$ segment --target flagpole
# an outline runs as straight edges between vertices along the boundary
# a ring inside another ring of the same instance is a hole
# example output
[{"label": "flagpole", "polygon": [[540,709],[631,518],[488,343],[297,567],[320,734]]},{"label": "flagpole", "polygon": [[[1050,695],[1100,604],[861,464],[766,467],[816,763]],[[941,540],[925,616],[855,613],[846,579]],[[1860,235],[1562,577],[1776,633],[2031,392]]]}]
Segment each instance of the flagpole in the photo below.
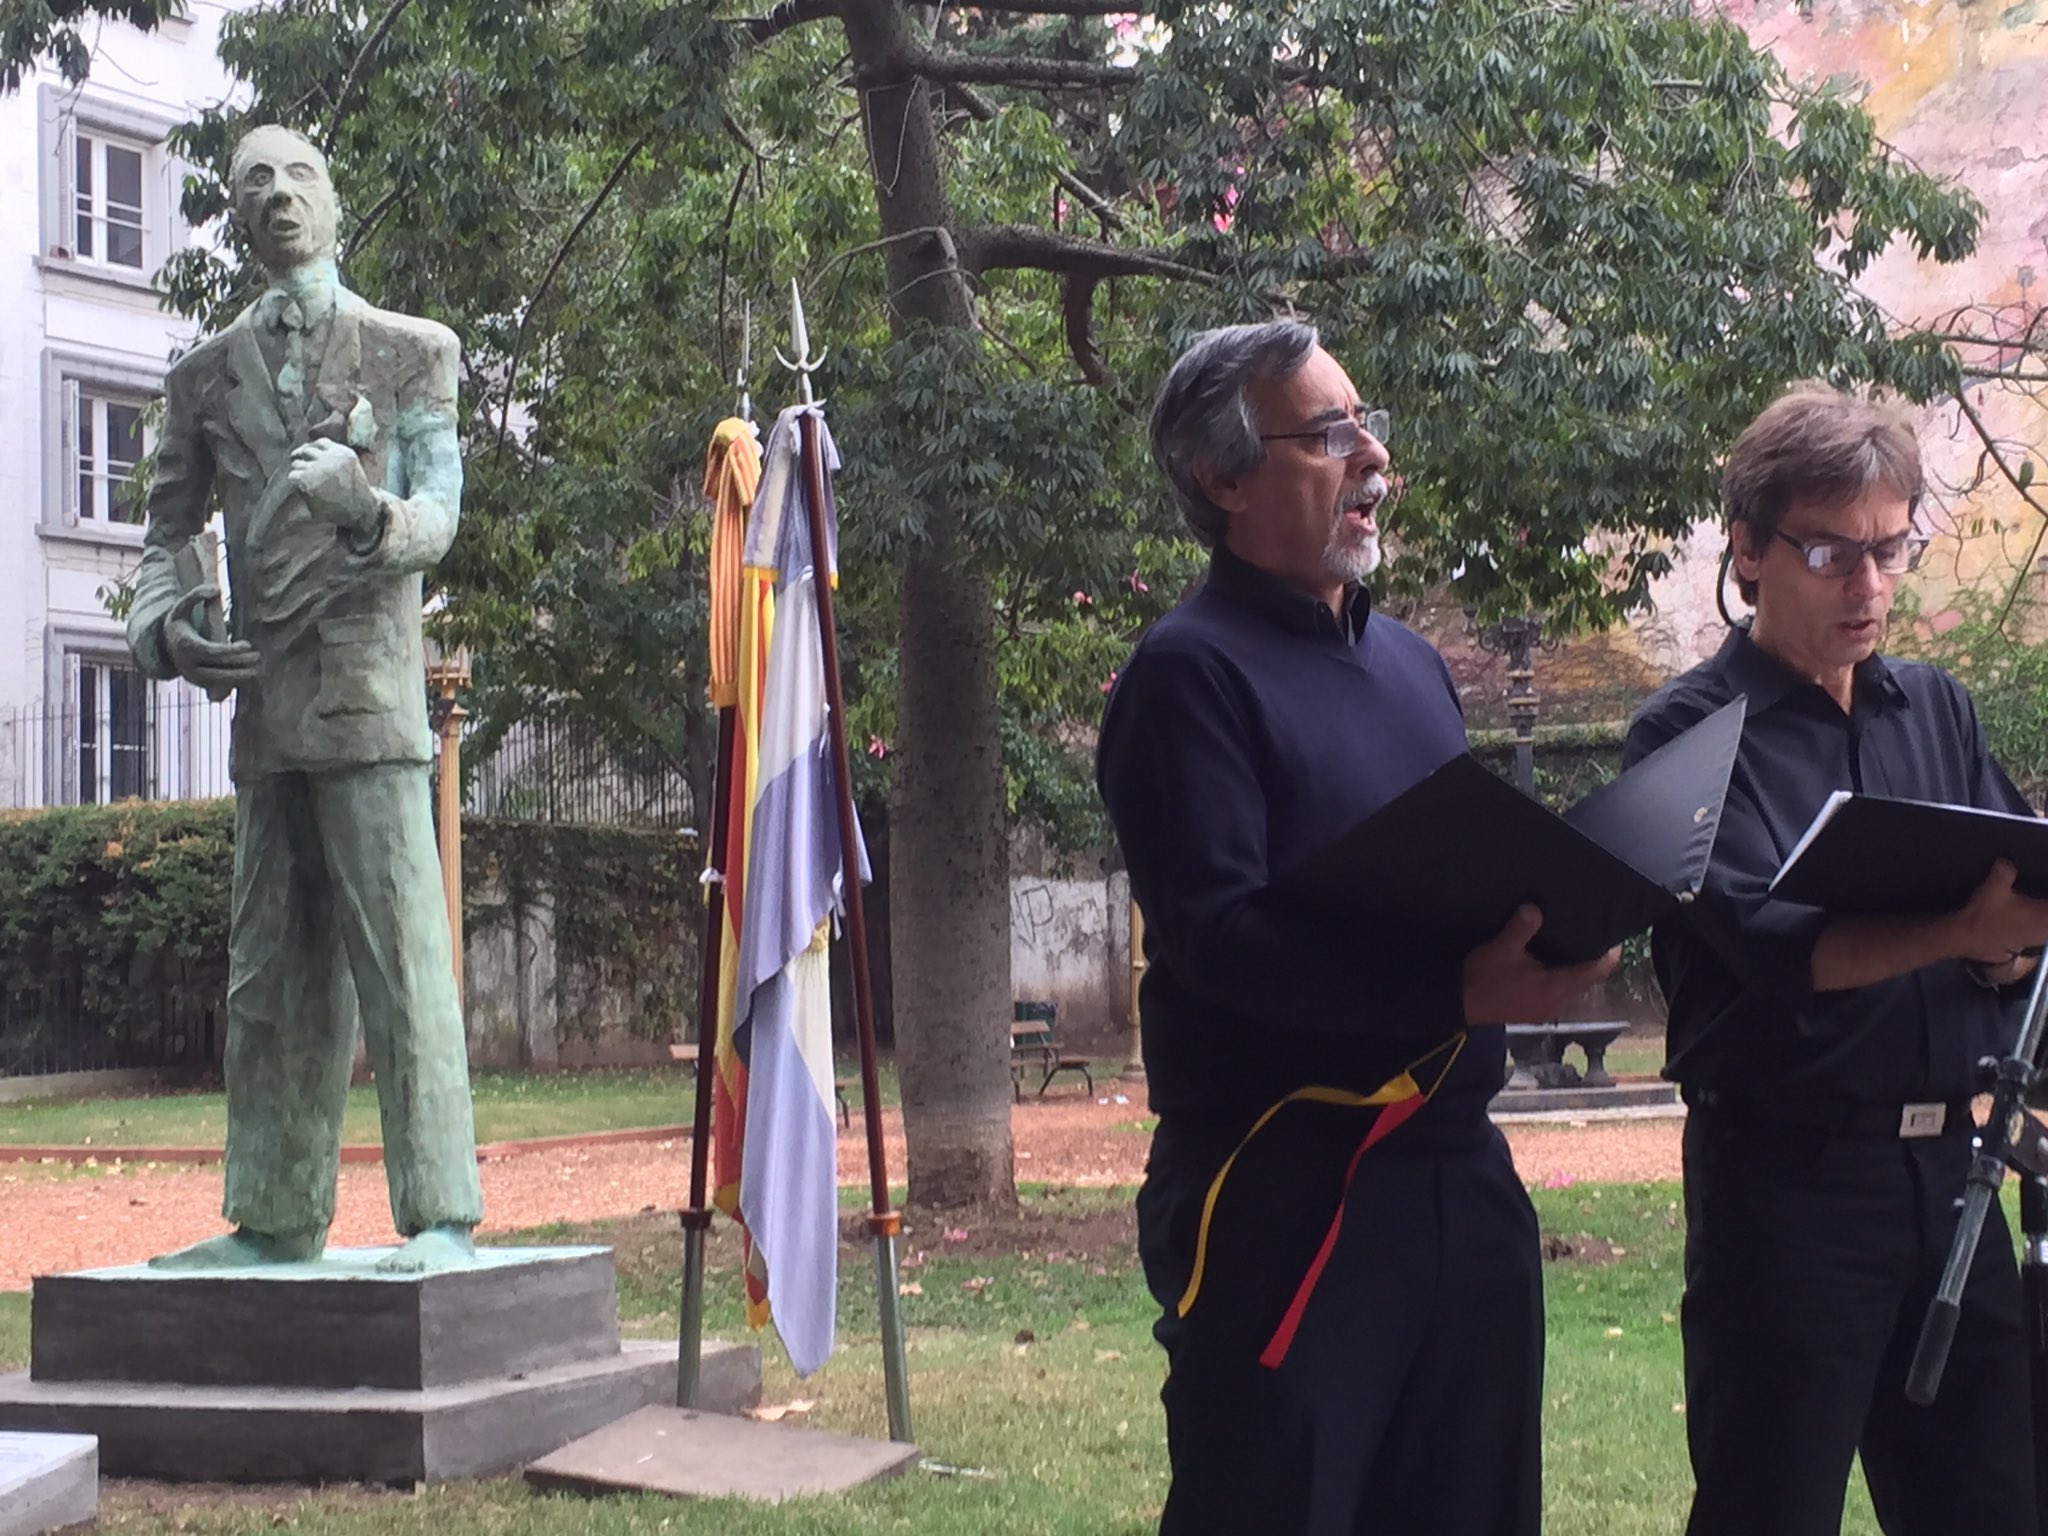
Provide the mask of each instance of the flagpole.
[{"label": "flagpole", "polygon": [[712,1218],[707,1192],[715,1076],[717,1017],[720,982],[725,890],[724,878],[729,846],[728,788],[736,726],[736,710],[729,706],[718,709],[719,728],[714,766],[711,850],[704,883],[704,920],[700,967],[696,1073],[688,1206],[679,1213],[684,1245],[676,1403],[679,1408],[695,1408],[699,1396],[703,1327],[704,1243]]},{"label": "flagpole", "polygon": [[[878,1068],[861,880],[861,847],[853,802],[825,514],[826,488],[818,410],[808,408],[799,420],[813,567],[813,582],[823,659],[837,804],[848,947],[851,955],[871,1196],[868,1224],[875,1243],[876,1280],[890,1437],[902,1443],[912,1441],[904,1338],[899,1299],[896,1241],[901,1229],[901,1214],[891,1208],[881,1123]],[[792,279],[792,338],[797,359],[780,359],[798,375],[801,400],[809,408],[816,404],[809,374],[822,363],[824,353],[812,358],[799,287]]]},{"label": "flagpole", "polygon": [[[684,1241],[676,1402],[678,1408],[695,1408],[699,1400],[703,1340],[704,1244],[713,1219],[708,1194],[708,1169],[717,1073],[716,1051],[724,930],[725,879],[730,845],[730,784],[737,729],[737,708],[729,704],[717,708],[718,728],[712,777],[711,843],[703,877],[704,919],[701,947],[695,1091],[688,1207],[678,1213]],[[754,414],[748,388],[751,370],[751,300],[743,310],[741,357],[735,378],[738,417],[751,424]],[[710,603],[714,683],[716,692],[718,601],[714,590]],[[709,575],[715,585],[719,574],[714,568]]]}]

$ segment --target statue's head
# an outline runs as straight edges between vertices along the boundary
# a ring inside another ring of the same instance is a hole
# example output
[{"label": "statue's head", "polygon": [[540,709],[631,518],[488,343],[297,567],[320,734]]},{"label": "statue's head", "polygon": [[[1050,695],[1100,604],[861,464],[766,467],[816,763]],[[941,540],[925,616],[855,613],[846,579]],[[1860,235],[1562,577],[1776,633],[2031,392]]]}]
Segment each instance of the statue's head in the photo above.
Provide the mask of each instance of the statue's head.
[{"label": "statue's head", "polygon": [[230,187],[235,215],[247,233],[260,263],[275,273],[336,253],[338,205],[325,156],[313,143],[295,131],[273,125],[256,128],[245,135],[235,148],[230,167]]}]

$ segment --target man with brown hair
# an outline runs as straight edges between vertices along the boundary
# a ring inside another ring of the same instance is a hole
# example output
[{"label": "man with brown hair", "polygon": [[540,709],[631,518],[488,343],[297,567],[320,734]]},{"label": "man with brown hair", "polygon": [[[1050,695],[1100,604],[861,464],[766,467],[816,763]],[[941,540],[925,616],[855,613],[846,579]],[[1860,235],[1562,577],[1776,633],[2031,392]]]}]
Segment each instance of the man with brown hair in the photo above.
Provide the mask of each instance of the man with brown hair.
[{"label": "man with brown hair", "polygon": [[1962,909],[1934,918],[1849,917],[1771,899],[1769,882],[1830,794],[1839,790],[2030,813],[1991,755],[1967,692],[1942,670],[1878,655],[1898,579],[1917,565],[1922,468],[1913,429],[1896,410],[1825,386],[1801,385],[1772,404],[1738,439],[1722,476],[1730,565],[1754,618],[1734,628],[1716,656],[1661,689],[1635,717],[1624,756],[1633,763],[1740,694],[1748,714],[1705,891],[1654,935],[1654,961],[1670,1010],[1666,1069],[1691,1107],[1683,1141],[1687,1228],[1683,1317],[1688,1434],[1696,1484],[1691,1536],[1837,1533],[1852,1459],[1859,1451],[1878,1518],[1889,1536],[2036,1531],[2029,1396],[2013,1247],[1995,1207],[1976,1256],[1941,1394],[1928,1409],[1907,1404],[1905,1370],[1949,1247],[1969,1162],[1974,1062],[2010,1044],[2018,983],[2048,934],[2048,903],[2016,893],[2012,866],[1999,862]]}]

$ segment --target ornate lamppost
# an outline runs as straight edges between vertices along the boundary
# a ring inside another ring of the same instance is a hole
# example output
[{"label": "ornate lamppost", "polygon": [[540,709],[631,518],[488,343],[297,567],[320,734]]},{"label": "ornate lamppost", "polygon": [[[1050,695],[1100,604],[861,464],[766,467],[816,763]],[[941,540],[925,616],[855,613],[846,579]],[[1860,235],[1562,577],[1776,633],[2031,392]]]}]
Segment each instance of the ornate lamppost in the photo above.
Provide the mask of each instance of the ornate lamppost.
[{"label": "ornate lamppost", "polygon": [[1555,651],[1558,641],[1543,639],[1541,618],[1533,615],[1506,618],[1487,627],[1478,625],[1474,608],[1464,609],[1468,628],[1483,651],[1507,658],[1507,705],[1509,722],[1515,738],[1516,781],[1524,793],[1535,796],[1533,757],[1534,734],[1540,699],[1534,687],[1534,656],[1538,649]]}]

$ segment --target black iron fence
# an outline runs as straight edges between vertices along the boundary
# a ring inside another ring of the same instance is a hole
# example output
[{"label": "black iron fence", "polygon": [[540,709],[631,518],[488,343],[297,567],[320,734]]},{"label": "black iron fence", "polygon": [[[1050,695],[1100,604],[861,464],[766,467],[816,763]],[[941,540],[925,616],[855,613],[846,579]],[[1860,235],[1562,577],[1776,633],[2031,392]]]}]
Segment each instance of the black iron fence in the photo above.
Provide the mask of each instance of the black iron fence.
[{"label": "black iron fence", "polygon": [[210,1071],[218,1062],[221,1038],[216,1007],[190,999],[175,989],[152,990],[147,999],[127,998],[114,1008],[90,1006],[81,977],[74,975],[40,988],[0,990],[0,1078],[143,1068],[196,1072]]},{"label": "black iron fence", "polygon": [[691,825],[694,811],[689,783],[673,761],[650,751],[625,748],[574,722],[542,717],[521,721],[504,732],[486,752],[474,737],[464,740],[464,809],[469,815],[564,824],[670,829]]},{"label": "black iron fence", "polygon": [[150,683],[131,668],[87,663],[75,668],[63,708],[0,706],[0,809],[107,803],[125,799],[166,800],[215,798],[233,793],[228,769],[232,705],[214,702],[188,685]]},{"label": "black iron fence", "polygon": [[[74,668],[66,707],[0,707],[0,810],[120,801],[217,798],[233,794],[229,762],[233,704],[215,702],[183,683],[150,683],[128,667],[89,664]],[[677,765],[660,754],[611,742],[586,725],[543,717],[519,722],[486,742],[471,722],[465,729],[464,810],[470,814],[542,822],[667,829],[692,824],[691,788]]]}]

